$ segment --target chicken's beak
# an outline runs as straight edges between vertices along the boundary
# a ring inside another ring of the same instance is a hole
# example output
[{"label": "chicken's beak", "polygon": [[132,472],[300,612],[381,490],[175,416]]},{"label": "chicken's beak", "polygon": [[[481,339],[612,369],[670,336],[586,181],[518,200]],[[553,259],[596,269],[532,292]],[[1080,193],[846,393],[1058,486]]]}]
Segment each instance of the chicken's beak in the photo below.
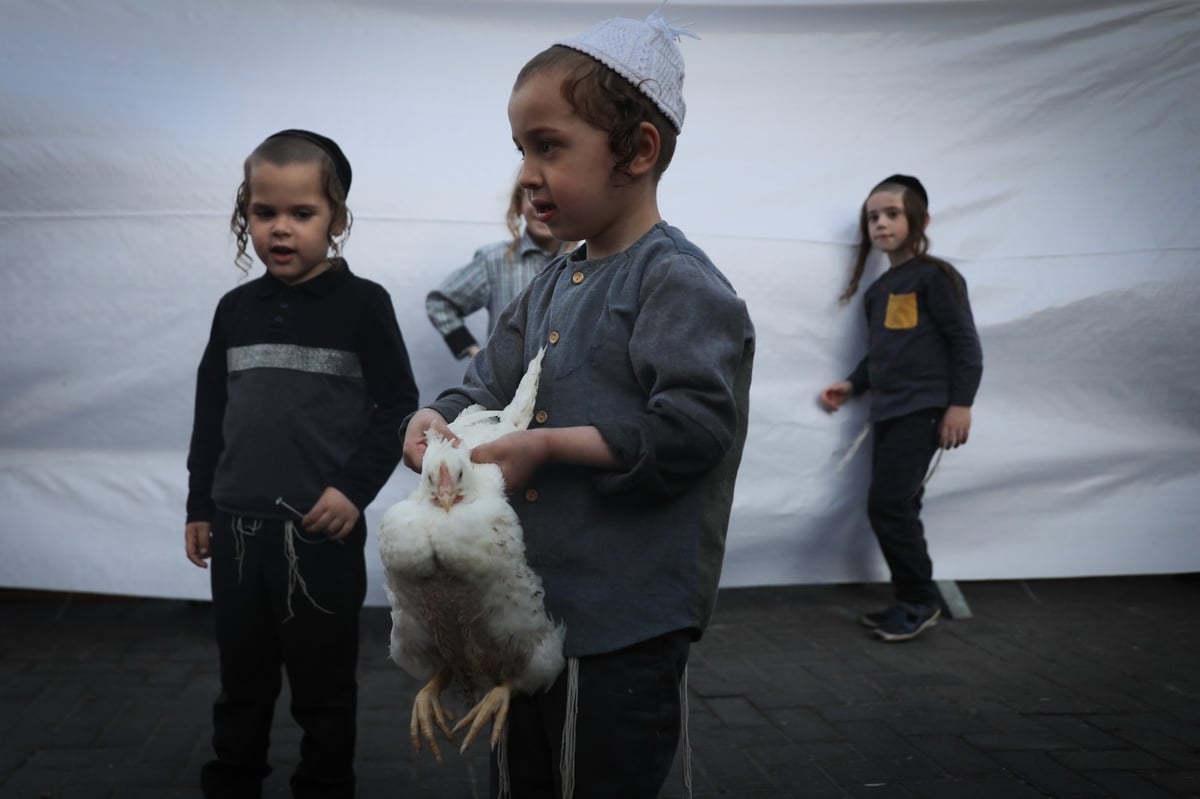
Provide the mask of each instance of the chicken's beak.
[{"label": "chicken's beak", "polygon": [[444,462],[440,467],[438,477],[438,481],[436,495],[437,500],[444,510],[448,512],[457,500],[457,494],[447,466]]}]

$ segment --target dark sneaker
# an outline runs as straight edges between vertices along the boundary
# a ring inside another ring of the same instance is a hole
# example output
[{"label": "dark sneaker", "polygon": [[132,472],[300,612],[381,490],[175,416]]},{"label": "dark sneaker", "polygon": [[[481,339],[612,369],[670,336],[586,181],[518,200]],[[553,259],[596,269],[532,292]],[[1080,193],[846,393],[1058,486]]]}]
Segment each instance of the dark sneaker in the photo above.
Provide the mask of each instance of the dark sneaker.
[{"label": "dark sneaker", "polygon": [[882,626],[892,615],[904,612],[900,607],[895,605],[890,607],[865,613],[859,619],[860,623],[865,626],[873,629]]},{"label": "dark sneaker", "polygon": [[862,620],[865,625],[869,616],[880,621],[874,628],[874,634],[877,639],[887,642],[898,642],[913,639],[930,627],[935,626],[941,614],[939,606],[922,607],[901,603],[884,611],[865,615]]}]

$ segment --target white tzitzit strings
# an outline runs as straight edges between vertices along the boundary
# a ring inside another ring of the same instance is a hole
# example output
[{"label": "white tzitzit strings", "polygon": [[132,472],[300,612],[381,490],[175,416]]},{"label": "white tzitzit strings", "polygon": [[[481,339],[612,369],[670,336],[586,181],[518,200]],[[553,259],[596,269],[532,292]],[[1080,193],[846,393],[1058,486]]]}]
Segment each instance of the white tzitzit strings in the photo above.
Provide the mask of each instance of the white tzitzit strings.
[{"label": "white tzitzit strings", "polygon": [[511,796],[507,746],[507,723],[502,731],[496,747],[496,753],[499,783],[498,790],[498,799],[510,799]]},{"label": "white tzitzit strings", "polygon": [[939,447],[931,465],[926,475],[918,487],[913,493],[913,497],[917,496],[926,486],[932,477],[938,466],[945,449]]},{"label": "white tzitzit strings", "polygon": [[[861,447],[871,430],[871,424],[869,420],[864,425],[843,456],[834,467],[834,473],[840,473]],[[925,476],[917,488],[911,496],[916,497],[926,486],[932,477],[938,466],[945,449],[939,447]]]},{"label": "white tzitzit strings", "polygon": [[315,608],[329,615],[333,615],[331,611],[324,608],[313,599],[308,590],[304,579],[299,570],[298,558],[295,548],[295,539],[298,533],[295,523],[289,520],[284,525],[285,551],[289,566],[288,575],[288,585],[287,601],[288,615],[283,621],[287,621],[294,617],[294,612],[292,608],[292,596],[297,585],[299,585],[301,591]]},{"label": "white tzitzit strings", "polygon": [[868,420],[863,426],[861,430],[848,448],[846,452],[836,465],[834,469],[834,473],[840,473],[854,456],[864,442],[871,430],[871,424]]},{"label": "white tzitzit strings", "polygon": [[692,752],[690,744],[689,725],[689,710],[687,684],[688,669],[685,665],[680,685],[680,705],[682,736],[682,747],[684,758],[682,773],[686,799],[692,799],[693,794],[692,775]]},{"label": "white tzitzit strings", "polygon": [[254,536],[262,526],[262,521],[253,519],[251,524],[247,524],[243,517],[232,517],[231,528],[235,545],[235,559],[238,565],[238,584],[241,584],[243,576],[243,567],[245,555],[245,542],[243,536],[247,535]]},{"label": "white tzitzit strings", "polygon": [[576,737],[576,723],[578,712],[578,700],[579,666],[577,658],[572,657],[567,660],[568,676],[567,700],[560,756],[560,773],[562,785],[562,799],[569,799],[573,796]]}]

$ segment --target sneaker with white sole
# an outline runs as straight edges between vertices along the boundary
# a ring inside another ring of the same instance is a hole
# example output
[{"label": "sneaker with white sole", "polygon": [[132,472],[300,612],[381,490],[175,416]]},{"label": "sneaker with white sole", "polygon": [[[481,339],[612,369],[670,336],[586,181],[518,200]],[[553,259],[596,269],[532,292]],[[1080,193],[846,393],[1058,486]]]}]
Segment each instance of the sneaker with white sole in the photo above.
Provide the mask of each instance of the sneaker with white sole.
[{"label": "sneaker with white sole", "polygon": [[[935,605],[922,607],[903,603],[898,604],[886,610],[865,614],[860,621],[874,628],[873,634],[877,639],[887,642],[899,642],[913,639],[930,627],[935,626],[941,614],[940,608]],[[873,626],[869,621],[877,621]]]}]

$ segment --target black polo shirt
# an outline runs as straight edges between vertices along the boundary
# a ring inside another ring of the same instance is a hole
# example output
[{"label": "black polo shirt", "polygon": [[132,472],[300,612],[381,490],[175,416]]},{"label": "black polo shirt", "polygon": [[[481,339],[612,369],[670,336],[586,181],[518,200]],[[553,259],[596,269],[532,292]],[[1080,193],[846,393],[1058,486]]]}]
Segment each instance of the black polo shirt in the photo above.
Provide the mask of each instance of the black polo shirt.
[{"label": "black polo shirt", "polygon": [[329,485],[337,488],[362,511],[388,480],[402,456],[401,423],[418,405],[418,391],[389,294],[378,284],[353,275],[342,259],[335,267],[308,281],[290,287],[268,273],[229,292],[218,302],[208,343],[198,370],[195,415],[188,466],[190,472],[187,521],[211,521],[214,506],[229,513],[264,518],[286,518],[290,515],[275,504],[278,497],[305,513]]}]

